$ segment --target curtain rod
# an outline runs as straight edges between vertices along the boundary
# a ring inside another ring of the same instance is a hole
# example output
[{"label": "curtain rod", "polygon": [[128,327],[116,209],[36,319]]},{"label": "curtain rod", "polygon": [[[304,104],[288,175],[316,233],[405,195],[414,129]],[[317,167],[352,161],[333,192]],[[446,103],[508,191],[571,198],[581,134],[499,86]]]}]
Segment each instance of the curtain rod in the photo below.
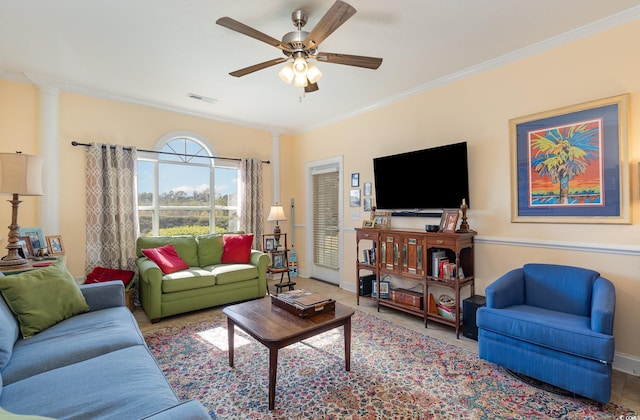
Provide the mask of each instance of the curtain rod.
[{"label": "curtain rod", "polygon": [[[158,151],[154,150],[138,149],[136,151],[152,153],[191,157],[207,158],[214,159],[231,160],[238,161],[242,160],[239,158],[230,158],[224,157],[208,156],[188,154],[171,152]],[[81,143],[76,141],[72,141],[71,144],[73,146],[84,146],[89,147],[93,145],[86,143]],[[262,162],[263,163],[268,164],[272,163],[268,160]],[[131,147],[124,147],[125,150],[131,150]]]}]

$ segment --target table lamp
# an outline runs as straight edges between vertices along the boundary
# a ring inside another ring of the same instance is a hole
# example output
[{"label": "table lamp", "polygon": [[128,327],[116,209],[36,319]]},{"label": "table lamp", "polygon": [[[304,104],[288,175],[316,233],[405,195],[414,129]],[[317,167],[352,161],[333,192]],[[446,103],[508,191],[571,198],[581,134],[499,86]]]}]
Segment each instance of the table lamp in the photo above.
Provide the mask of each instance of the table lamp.
[{"label": "table lamp", "polygon": [[275,205],[271,206],[267,221],[275,221],[274,232],[274,238],[276,242],[276,250],[280,246],[279,243],[281,232],[278,222],[287,220],[284,211],[283,206],[276,203]]},{"label": "table lamp", "polygon": [[0,262],[0,267],[11,268],[29,265],[28,261],[19,255],[18,251],[21,247],[19,243],[18,207],[21,202],[19,199],[19,195],[34,196],[43,195],[42,184],[42,173],[44,158],[17,152],[15,153],[0,153],[0,194],[7,194],[12,195],[12,200],[7,200],[12,206],[12,219],[9,228],[8,243],[6,247],[8,253]]}]

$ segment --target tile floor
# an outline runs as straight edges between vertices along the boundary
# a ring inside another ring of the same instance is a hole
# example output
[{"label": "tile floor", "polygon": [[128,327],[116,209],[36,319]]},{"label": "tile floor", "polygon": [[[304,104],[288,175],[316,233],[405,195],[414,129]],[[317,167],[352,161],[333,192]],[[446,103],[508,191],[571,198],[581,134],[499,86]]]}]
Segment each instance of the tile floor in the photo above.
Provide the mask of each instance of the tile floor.
[{"label": "tile floor", "polygon": [[[311,279],[297,277],[293,279],[296,283],[296,289],[302,288],[329,296],[341,303],[375,315],[379,317],[398,324],[415,331],[467,349],[477,352],[477,342],[460,335],[460,339],[456,339],[455,330],[451,327],[442,325],[432,322],[428,324],[428,328],[424,328],[423,319],[388,308],[381,308],[378,313],[375,302],[363,299],[358,306],[355,293],[347,291],[331,284]],[[614,370],[612,382],[612,393],[611,402],[621,405],[640,414],[640,377],[627,374]],[[201,319],[221,312],[221,307],[214,308],[166,318],[155,324],[151,324],[141,308],[136,307],[134,314],[142,331],[149,331],[169,325],[184,323]],[[275,294],[274,280],[269,280],[269,290]]]}]

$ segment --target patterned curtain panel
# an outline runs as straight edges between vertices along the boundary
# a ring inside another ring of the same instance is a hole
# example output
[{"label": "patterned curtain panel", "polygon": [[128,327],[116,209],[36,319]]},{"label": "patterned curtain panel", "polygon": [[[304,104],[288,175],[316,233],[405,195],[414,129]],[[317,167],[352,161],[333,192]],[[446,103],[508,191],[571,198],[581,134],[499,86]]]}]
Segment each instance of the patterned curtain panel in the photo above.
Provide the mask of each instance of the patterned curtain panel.
[{"label": "patterned curtain panel", "polygon": [[240,190],[240,229],[248,233],[254,233],[254,238],[253,249],[262,249],[263,218],[262,203],[262,164],[261,160],[255,159],[241,159],[240,166],[241,185]]},{"label": "patterned curtain panel", "polygon": [[136,241],[139,232],[135,186],[137,175],[137,152],[135,148],[125,150],[123,146],[94,143],[87,148],[86,161],[86,203],[87,213],[86,254],[86,272],[88,273],[98,266],[136,271],[135,261]]}]

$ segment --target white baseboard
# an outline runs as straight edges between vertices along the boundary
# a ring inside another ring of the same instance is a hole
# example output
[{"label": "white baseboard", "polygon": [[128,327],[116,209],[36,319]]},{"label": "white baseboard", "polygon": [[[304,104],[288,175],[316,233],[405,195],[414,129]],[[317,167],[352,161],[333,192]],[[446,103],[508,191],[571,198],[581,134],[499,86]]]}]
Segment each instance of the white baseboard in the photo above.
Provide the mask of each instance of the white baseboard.
[{"label": "white baseboard", "polygon": [[632,375],[636,376],[640,376],[640,358],[634,356],[616,352],[614,356],[613,369],[622,372]]}]

